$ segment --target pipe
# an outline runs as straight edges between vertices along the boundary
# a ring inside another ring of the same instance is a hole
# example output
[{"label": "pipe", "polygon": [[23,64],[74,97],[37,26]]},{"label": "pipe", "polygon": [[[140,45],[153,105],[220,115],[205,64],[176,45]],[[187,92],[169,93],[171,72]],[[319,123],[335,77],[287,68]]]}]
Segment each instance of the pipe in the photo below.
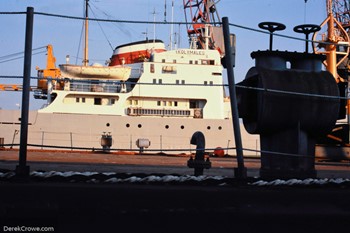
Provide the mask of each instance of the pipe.
[{"label": "pipe", "polygon": [[26,165],[27,155],[28,128],[29,109],[30,89],[31,66],[32,50],[33,31],[34,7],[27,7],[26,25],[25,46],[24,62],[23,81],[22,99],[21,118],[20,144],[19,157],[19,164],[16,168],[16,175],[20,177],[28,177],[29,175],[30,168]]},{"label": "pipe", "polygon": [[195,159],[191,157],[188,161],[187,163],[188,167],[193,168],[195,169],[194,174],[195,176],[199,176],[203,175],[204,168],[207,169],[211,168],[211,163],[209,159],[209,157],[206,161],[204,157],[205,147],[205,138],[203,133],[199,131],[196,131],[192,136],[190,142],[193,145],[197,145]]},{"label": "pipe", "polygon": [[241,136],[239,120],[236,93],[234,76],[233,67],[232,55],[230,40],[229,22],[227,17],[222,17],[223,27],[224,38],[225,52],[225,56],[227,73],[229,86],[230,102],[231,106],[231,110],[233,125],[234,135],[236,148],[237,160],[238,167],[235,171],[235,178],[247,178],[247,172],[244,166],[243,152]]}]

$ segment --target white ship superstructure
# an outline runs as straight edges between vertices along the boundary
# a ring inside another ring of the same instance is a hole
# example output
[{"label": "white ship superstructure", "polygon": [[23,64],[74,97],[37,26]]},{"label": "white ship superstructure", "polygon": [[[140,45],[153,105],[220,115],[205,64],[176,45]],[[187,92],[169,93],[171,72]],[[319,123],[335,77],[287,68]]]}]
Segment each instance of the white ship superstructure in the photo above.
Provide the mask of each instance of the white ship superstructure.
[{"label": "white ship superstructure", "polygon": [[62,90],[53,90],[52,94],[55,98],[53,102],[38,112],[53,113],[66,113],[97,114],[127,116],[169,117],[217,119],[229,118],[229,112],[224,110],[224,93],[222,79],[222,74],[223,70],[221,65],[219,53],[215,50],[202,50],[180,49],[178,50],[170,51],[154,54],[152,61],[143,62],[133,66],[132,76],[140,78],[124,82],[118,82],[102,80],[97,81],[84,79],[65,79]]}]

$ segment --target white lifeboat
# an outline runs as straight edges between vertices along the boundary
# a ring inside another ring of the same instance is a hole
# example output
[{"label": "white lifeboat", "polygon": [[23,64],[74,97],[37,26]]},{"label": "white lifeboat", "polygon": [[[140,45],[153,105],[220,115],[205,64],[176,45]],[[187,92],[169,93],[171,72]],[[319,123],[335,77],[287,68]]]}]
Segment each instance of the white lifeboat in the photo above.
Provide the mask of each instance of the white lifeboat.
[{"label": "white lifeboat", "polygon": [[62,64],[60,65],[59,66],[61,71],[61,75],[64,77],[71,78],[75,78],[98,79],[111,79],[116,80],[125,81],[130,77],[131,71],[131,67],[123,66],[120,65],[116,66],[103,66],[99,64],[95,64],[91,66],[84,66],[68,64]]}]

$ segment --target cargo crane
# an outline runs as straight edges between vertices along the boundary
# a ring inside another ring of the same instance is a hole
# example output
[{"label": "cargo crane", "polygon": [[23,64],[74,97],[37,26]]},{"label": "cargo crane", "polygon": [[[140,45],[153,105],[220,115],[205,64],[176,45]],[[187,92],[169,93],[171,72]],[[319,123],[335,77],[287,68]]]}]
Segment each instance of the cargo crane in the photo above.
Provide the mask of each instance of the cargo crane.
[{"label": "cargo crane", "polygon": [[[349,40],[350,28],[350,1],[348,0],[333,0],[333,2],[329,0],[328,0],[328,4],[331,9],[329,7],[328,12],[332,11],[333,15],[335,19],[341,26],[342,27],[335,27],[335,33],[339,34],[339,30],[340,31],[344,33],[341,33],[342,37],[340,38],[343,42],[344,46],[340,52],[343,52],[349,49],[348,44]],[[349,64],[348,54],[341,59],[343,59],[339,65],[338,64],[337,71],[340,77],[342,77],[346,80],[348,80],[350,63]],[[338,62],[340,61],[338,56]]]},{"label": "cargo crane", "polygon": [[313,49],[316,54],[323,54],[327,56],[324,64],[326,68],[334,77],[338,84],[341,96],[344,97],[341,101],[341,106],[337,124],[333,130],[327,137],[326,139],[321,139],[320,143],[327,147],[326,151],[332,151],[332,153],[326,156],[332,157],[347,158],[350,151],[349,131],[350,119],[350,100],[345,98],[345,96],[350,97],[349,83],[350,81],[350,70],[349,55],[350,49],[349,45],[350,15],[350,0],[326,0],[326,5],[327,17],[319,26],[328,28],[325,33],[315,32],[313,36]]},{"label": "cargo crane", "polygon": [[342,27],[348,32],[348,31],[350,27],[350,1],[348,0],[333,0],[333,4],[331,4],[333,14],[337,21],[341,23]]},{"label": "cargo crane", "polygon": [[190,42],[190,48],[195,49],[215,49],[219,51],[222,56],[224,55],[223,32],[222,31],[221,22],[216,6],[216,2],[213,0],[183,0],[184,11],[186,22],[188,23],[187,30]]},{"label": "cargo crane", "polygon": [[313,36],[313,44],[314,52],[318,54],[325,54],[327,58],[324,64],[327,70],[332,73],[337,82],[343,82],[348,79],[343,72],[339,72],[340,69],[344,68],[344,65],[347,60],[349,53],[349,37],[347,32],[343,25],[344,20],[343,16],[344,14],[340,12],[344,5],[340,4],[340,0],[327,0],[327,18],[320,24],[321,28],[327,26],[327,31],[321,35],[321,39],[316,38],[319,36],[319,32],[315,32]]}]

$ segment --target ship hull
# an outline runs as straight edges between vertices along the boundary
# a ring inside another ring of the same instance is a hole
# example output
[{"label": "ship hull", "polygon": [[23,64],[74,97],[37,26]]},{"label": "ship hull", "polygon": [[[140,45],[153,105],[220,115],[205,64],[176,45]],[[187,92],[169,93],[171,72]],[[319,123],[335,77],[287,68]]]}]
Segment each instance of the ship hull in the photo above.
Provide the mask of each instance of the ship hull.
[{"label": "ship hull", "polygon": [[[112,145],[110,150],[136,151],[139,149],[136,145],[137,139],[148,139],[151,145],[147,149],[151,152],[156,153],[163,152],[167,154],[193,153],[196,146],[190,144],[190,139],[194,132],[201,131],[205,136],[207,152],[213,152],[215,148],[220,147],[225,148],[229,147],[231,148],[235,147],[232,125],[231,119],[202,119],[186,118],[156,117],[139,117],[111,115],[79,114],[41,113],[37,111],[30,111],[28,130],[28,140],[29,148],[43,149],[65,149],[69,150],[73,149],[86,150],[102,149],[101,140],[102,135],[106,134],[110,134],[112,138]],[[20,111],[12,110],[0,110],[0,139],[2,137],[6,148],[13,144],[18,148],[20,135]],[[260,148],[258,137],[247,133],[242,126],[242,135],[243,147],[253,150]],[[224,152],[235,156],[235,150],[231,149]],[[245,155],[258,155],[253,151],[246,151]]]}]

